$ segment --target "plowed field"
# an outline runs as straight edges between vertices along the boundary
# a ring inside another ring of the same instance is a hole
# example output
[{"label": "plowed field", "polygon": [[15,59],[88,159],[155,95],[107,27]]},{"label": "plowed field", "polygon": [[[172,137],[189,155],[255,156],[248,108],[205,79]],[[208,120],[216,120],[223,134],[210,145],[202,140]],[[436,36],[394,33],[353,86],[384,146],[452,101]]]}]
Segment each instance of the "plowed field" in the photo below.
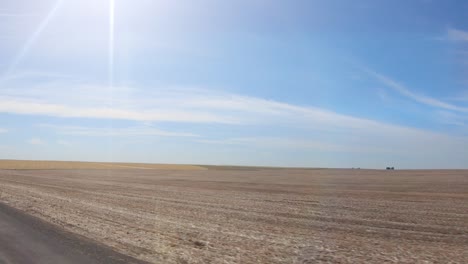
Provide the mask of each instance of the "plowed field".
[{"label": "plowed field", "polygon": [[100,169],[76,166],[65,170],[63,165],[17,170],[11,168],[0,170],[0,201],[59,226],[107,245],[125,254],[154,263],[318,263],[322,262],[343,263],[468,263],[468,171],[397,171],[320,169],[287,169],[220,167],[173,167],[127,164]]}]

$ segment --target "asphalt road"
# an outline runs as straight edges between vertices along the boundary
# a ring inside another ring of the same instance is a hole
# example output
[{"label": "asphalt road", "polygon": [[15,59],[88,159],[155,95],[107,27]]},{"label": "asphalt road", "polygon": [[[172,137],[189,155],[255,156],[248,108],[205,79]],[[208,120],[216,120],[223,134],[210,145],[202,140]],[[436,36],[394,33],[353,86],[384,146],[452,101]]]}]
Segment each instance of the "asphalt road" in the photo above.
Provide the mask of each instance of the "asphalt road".
[{"label": "asphalt road", "polygon": [[85,263],[89,264],[104,263],[144,263],[133,258],[121,254],[87,239],[62,230],[37,218],[33,217],[0,202],[0,264],[39,264],[44,263],[51,264],[55,263],[66,264],[81,264]]}]

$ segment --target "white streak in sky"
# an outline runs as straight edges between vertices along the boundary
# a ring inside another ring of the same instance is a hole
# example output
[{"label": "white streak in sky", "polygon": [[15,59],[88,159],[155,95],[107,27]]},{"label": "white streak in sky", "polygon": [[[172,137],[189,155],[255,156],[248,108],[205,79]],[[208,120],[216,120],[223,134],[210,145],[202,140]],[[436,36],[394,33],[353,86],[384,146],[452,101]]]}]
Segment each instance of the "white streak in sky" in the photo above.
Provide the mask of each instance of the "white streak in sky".
[{"label": "white streak in sky", "polygon": [[[108,58],[109,62],[108,69],[108,79],[110,102],[111,108],[113,105],[113,100],[114,102],[113,96],[114,90],[113,92],[114,80],[114,28],[115,6],[115,0],[109,0],[109,42],[108,53],[109,51]],[[109,137],[110,142],[109,143],[109,149],[108,151],[110,160],[113,160],[113,141],[112,137]],[[113,124],[111,120],[110,125],[110,131],[113,131]]]},{"label": "white streak in sky", "polygon": [[404,96],[422,104],[424,104],[433,107],[455,111],[459,112],[463,112],[468,113],[468,107],[465,107],[448,103],[437,99],[416,93],[408,89],[408,88],[387,76],[373,71],[368,69],[364,69],[367,73],[374,77],[380,82],[386,86],[394,90]]},{"label": "white streak in sky", "polygon": [[109,52],[108,56],[109,62],[108,69],[109,87],[112,93],[113,84],[114,80],[113,81],[114,63],[114,22],[115,8],[115,4],[114,0],[110,0],[109,5],[109,45]]},{"label": "white streak in sky", "polygon": [[10,65],[4,74],[4,76],[8,76],[12,71],[14,71],[17,66],[23,59],[27,54],[30,49],[47,26],[52,18],[53,18],[56,12],[63,1],[64,0],[58,0],[52,8],[44,19],[33,33],[28,39],[22,47],[20,51]]}]

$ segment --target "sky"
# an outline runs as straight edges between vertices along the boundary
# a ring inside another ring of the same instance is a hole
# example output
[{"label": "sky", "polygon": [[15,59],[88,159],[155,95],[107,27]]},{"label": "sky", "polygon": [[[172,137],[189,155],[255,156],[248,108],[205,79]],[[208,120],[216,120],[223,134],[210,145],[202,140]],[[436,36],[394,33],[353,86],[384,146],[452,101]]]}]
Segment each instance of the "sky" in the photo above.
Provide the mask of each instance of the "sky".
[{"label": "sky", "polygon": [[206,0],[168,1],[156,0],[0,0],[0,159],[68,160],[309,167],[414,168],[468,168],[468,29],[468,1],[388,0],[339,1],[335,0],[246,0],[228,1]]}]

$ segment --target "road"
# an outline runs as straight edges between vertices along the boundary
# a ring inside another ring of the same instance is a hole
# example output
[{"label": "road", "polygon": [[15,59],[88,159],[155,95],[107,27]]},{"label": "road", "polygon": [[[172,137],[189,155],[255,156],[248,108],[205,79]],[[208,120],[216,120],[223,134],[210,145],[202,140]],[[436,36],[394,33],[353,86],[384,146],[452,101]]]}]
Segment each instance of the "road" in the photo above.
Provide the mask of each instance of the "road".
[{"label": "road", "polygon": [[110,249],[83,238],[57,228],[43,221],[12,208],[4,204],[0,203],[0,264],[58,263],[63,264],[86,263],[90,264],[101,263],[142,263],[142,262],[121,254],[117,253]]}]

